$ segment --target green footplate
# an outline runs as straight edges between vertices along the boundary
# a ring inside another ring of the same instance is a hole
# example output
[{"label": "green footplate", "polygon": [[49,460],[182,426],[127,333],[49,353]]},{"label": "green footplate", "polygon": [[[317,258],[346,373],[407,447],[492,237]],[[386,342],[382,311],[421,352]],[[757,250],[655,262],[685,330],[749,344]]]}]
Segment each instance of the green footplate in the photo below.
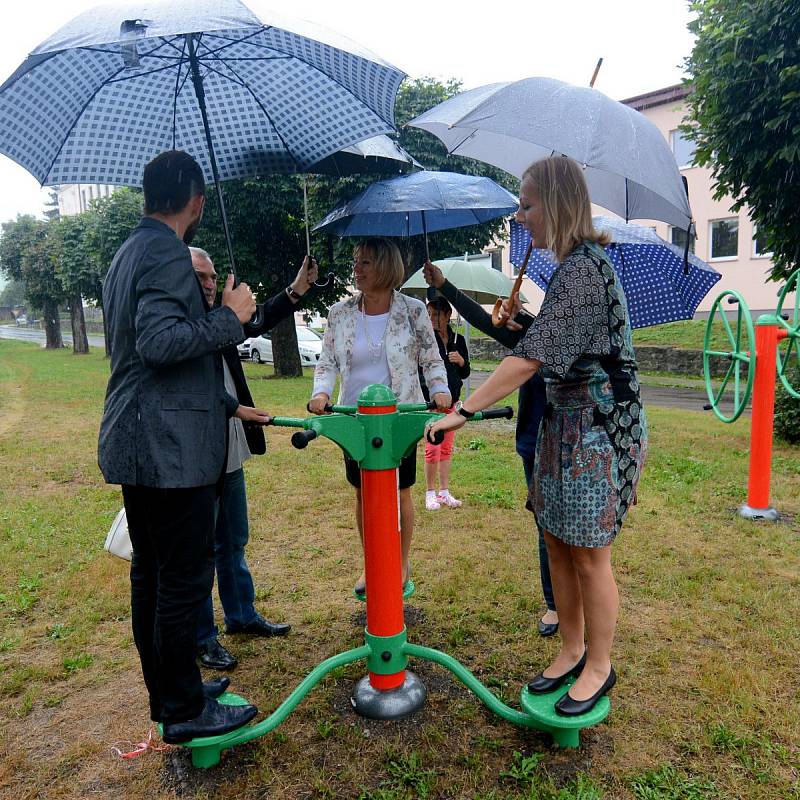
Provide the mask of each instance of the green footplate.
[{"label": "green footplate", "polygon": [[[407,599],[414,595],[415,591],[415,585],[413,579],[409,578],[404,585],[403,590],[403,599]],[[354,591],[353,594],[355,598],[363,602],[365,602],[367,598],[366,592],[362,593],[358,593]]]},{"label": "green footplate", "polygon": [[580,729],[589,727],[600,723],[608,716],[611,706],[608,696],[603,696],[597,703],[592,710],[585,714],[573,717],[560,715],[556,712],[554,705],[568,690],[575,680],[571,680],[558,689],[548,694],[534,694],[529,692],[525,686],[522,690],[520,700],[523,710],[534,718],[551,733],[556,743],[563,747],[577,747],[579,743],[579,735]]},{"label": "green footplate", "polygon": [[[246,729],[250,725],[246,725],[224,734],[216,736],[197,738],[182,743],[178,746],[194,748],[215,747],[213,748],[224,749],[229,745],[226,744],[239,735],[243,729]],[[248,705],[249,701],[234,693],[226,692],[216,699],[219,703],[225,705],[237,706]],[[163,735],[163,728],[160,722],[157,726],[160,735]]]}]

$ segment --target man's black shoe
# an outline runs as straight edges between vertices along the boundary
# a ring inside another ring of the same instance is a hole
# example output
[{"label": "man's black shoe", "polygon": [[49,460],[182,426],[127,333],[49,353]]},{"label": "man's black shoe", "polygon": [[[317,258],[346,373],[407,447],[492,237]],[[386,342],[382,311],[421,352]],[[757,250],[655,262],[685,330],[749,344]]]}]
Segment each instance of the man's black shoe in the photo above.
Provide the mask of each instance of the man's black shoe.
[{"label": "man's black shoe", "polygon": [[222,670],[230,670],[236,667],[238,662],[225,647],[221,645],[215,636],[197,647],[197,656],[201,665],[209,669]]},{"label": "man's black shoe", "polygon": [[235,706],[219,704],[215,699],[207,699],[203,711],[197,717],[183,722],[164,724],[162,738],[165,743],[174,744],[182,743],[195,738],[217,736],[242,727],[256,716],[257,708],[252,705]]},{"label": "man's black shoe", "polygon": [[244,626],[226,627],[226,633],[231,634],[245,634],[268,637],[286,635],[291,629],[291,625],[283,623],[272,623],[257,614],[253,621]]},{"label": "man's black shoe", "polygon": [[226,691],[230,684],[230,680],[227,676],[213,680],[207,681],[203,683],[203,693],[205,698],[213,699],[217,699]]}]

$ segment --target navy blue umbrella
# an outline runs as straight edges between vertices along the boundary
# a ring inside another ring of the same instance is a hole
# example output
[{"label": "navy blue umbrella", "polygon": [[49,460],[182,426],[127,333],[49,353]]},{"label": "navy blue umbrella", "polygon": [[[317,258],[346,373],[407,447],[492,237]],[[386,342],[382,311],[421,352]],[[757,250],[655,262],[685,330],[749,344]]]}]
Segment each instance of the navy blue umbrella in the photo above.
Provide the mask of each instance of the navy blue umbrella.
[{"label": "navy blue umbrella", "polygon": [[[668,243],[657,235],[653,229],[597,215],[593,220],[595,228],[608,233],[613,241],[605,248],[622,283],[627,300],[632,328],[640,328],[674,321],[692,319],[697,306],[710,290],[722,278],[719,273],[693,254],[689,254],[688,263],[684,265],[684,249]],[[545,291],[557,265],[553,253],[544,249],[533,249],[525,273]],[[511,221],[510,261],[517,266],[521,265],[531,240],[530,233],[516,222]]]},{"label": "navy blue umbrella", "polygon": [[219,181],[248,176],[302,171],[341,149],[366,138],[393,130],[394,99],[404,74],[345,37],[272,12],[259,16],[239,0],[147,1],[98,7],[77,17],[34,50],[0,89],[0,151],[32,173],[44,185],[75,183],[141,184],[144,165],[162,151],[181,148],[194,156],[216,187],[233,269],[233,256]]},{"label": "navy blue umbrella", "polygon": [[518,200],[512,194],[489,178],[447,172],[422,171],[374,183],[347,203],[331,211],[314,229],[343,237],[354,236],[378,236],[405,237],[482,223],[510,214],[518,207]]}]

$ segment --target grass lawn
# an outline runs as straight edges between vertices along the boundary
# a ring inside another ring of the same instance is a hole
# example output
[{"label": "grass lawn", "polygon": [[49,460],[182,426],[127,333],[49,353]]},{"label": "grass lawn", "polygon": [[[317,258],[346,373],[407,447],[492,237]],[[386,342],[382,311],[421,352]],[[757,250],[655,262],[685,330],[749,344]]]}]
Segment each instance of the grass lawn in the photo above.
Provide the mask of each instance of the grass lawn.
[{"label": "grass lawn", "polygon": [[[349,692],[364,672],[362,664],[341,669],[319,685],[277,731],[247,746],[225,752],[220,767],[194,772],[185,749],[121,761],[110,748],[146,738],[149,726],[146,698],[130,631],[127,565],[102,551],[104,536],[121,503],[119,488],[105,485],[96,466],[96,440],[109,364],[96,349],[84,358],[2,339],[0,356],[0,798],[354,798],[382,800],[441,797],[504,800],[707,800],[800,798],[800,672],[800,448],[775,446],[772,502],[788,516],[779,524],[752,524],[736,517],[747,481],[749,421],[725,426],[707,414],[650,408],[651,449],[638,500],[613,551],[623,603],[614,658],[619,676],[608,721],[584,734],[580,750],[557,751],[545,735],[515,727],[489,715],[473,696],[439,667],[423,663],[411,665],[429,688],[428,704],[415,717],[392,724],[362,720],[350,711]],[[412,554],[417,593],[406,609],[410,640],[451,652],[506,701],[517,705],[520,687],[552,656],[558,643],[534,634],[541,606],[533,522],[524,502],[522,468],[513,448],[513,425],[501,422],[470,426],[457,436],[452,491],[466,502],[461,510],[425,513],[421,484],[416,488],[417,532]],[[262,613],[295,626],[286,640],[222,639],[241,662],[232,675],[233,687],[269,714],[319,660],[363,642],[363,609],[349,594],[360,567],[349,492],[335,445],[319,440],[300,452],[289,446],[290,429],[269,430],[269,453],[247,463],[252,538],[248,551]],[[302,414],[311,379],[271,380],[271,366],[246,365],[256,402],[274,414]]]}]

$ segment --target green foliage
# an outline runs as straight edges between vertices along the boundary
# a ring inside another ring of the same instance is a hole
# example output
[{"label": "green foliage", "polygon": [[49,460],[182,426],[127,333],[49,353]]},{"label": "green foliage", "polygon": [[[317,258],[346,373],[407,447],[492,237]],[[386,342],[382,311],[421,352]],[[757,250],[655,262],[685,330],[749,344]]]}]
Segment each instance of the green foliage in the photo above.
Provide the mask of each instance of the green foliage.
[{"label": "green foliage", "polygon": [[27,301],[36,308],[42,308],[53,299],[59,301],[63,296],[63,291],[55,271],[55,267],[47,240],[49,223],[29,215],[19,215],[16,219],[2,224],[2,238],[0,238],[0,267],[6,275],[13,279],[23,282]]},{"label": "green foliage", "polygon": [[24,305],[25,299],[24,283],[18,279],[10,279],[0,293],[0,306],[13,306]]},{"label": "green foliage", "polygon": [[534,753],[527,756],[518,751],[514,751],[512,763],[509,769],[500,773],[500,776],[515,782],[519,785],[524,787],[531,786],[536,781],[540,763],[544,756],[542,753]]},{"label": "green foliage", "polygon": [[698,15],[689,27],[696,36],[695,48],[686,63],[694,88],[688,100],[689,122],[682,128],[696,144],[695,164],[712,167],[717,199],[728,194],[736,199],[735,211],[747,204],[766,248],[774,253],[773,279],[785,278],[800,261],[800,231],[796,216],[796,198],[800,190],[800,2],[796,0],[751,0],[745,4],[735,0],[695,0],[690,8]]},{"label": "green foliage", "polygon": [[[791,396],[786,390],[782,382],[778,382],[776,391],[774,425],[775,432],[778,437],[790,444],[800,444],[800,400]],[[786,370],[786,379],[796,392],[800,392],[800,364],[795,357],[795,363]]]},{"label": "green foliage", "polygon": [[94,661],[93,655],[86,653],[82,653],[73,657],[68,657],[63,660],[64,669],[68,675],[74,674],[80,670],[91,666]]},{"label": "green foliage", "polygon": [[633,778],[630,783],[630,787],[634,796],[638,800],[709,800],[720,797],[716,790],[713,781],[696,779],[685,777],[670,765],[666,764],[659,769],[646,772]]}]

